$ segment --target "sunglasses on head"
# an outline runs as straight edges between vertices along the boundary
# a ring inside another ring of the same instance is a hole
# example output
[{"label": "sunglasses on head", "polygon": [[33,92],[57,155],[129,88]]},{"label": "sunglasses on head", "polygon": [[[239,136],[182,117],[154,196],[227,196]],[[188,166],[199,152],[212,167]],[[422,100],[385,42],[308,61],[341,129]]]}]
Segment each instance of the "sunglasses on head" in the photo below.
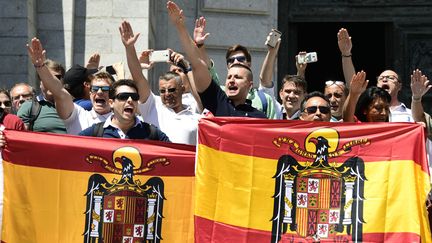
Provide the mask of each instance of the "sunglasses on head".
[{"label": "sunglasses on head", "polygon": [[167,89],[162,89],[158,90],[160,91],[160,94],[170,93],[174,93],[176,90],[176,88],[169,88]]},{"label": "sunglasses on head", "polygon": [[246,57],[244,56],[233,56],[235,57],[231,57],[227,59],[227,65],[229,65],[235,62],[236,59],[237,61],[242,63],[246,62]]},{"label": "sunglasses on head", "polygon": [[110,90],[110,86],[91,86],[91,91],[94,92],[98,92],[100,88],[103,92],[108,92]]},{"label": "sunglasses on head", "polygon": [[346,84],[342,81],[338,81],[328,80],[330,81],[326,81],[325,84],[326,86],[330,86],[334,84],[341,86],[341,85],[345,85]]},{"label": "sunglasses on head", "polygon": [[115,100],[116,99],[120,101],[126,101],[130,98],[129,97],[134,101],[138,101],[139,99],[140,98],[138,93],[122,92],[123,93],[119,93],[115,96]]},{"label": "sunglasses on head", "polygon": [[0,101],[0,106],[3,105],[6,107],[11,107],[11,101],[2,101],[4,102]]},{"label": "sunglasses on head", "polygon": [[309,114],[313,114],[316,113],[316,112],[319,108],[320,112],[320,113],[325,114],[329,114],[330,112],[330,107],[324,106],[311,106],[306,108],[305,107],[305,111]]}]

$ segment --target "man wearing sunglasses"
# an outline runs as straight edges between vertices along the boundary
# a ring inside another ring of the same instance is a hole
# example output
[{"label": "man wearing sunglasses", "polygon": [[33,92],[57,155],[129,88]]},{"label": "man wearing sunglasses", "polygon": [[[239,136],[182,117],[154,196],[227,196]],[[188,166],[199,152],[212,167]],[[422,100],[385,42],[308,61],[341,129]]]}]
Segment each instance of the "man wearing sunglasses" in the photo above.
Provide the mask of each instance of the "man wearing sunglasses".
[{"label": "man wearing sunglasses", "polygon": [[301,111],[300,120],[307,121],[325,121],[329,122],[331,117],[330,102],[326,96],[320,92],[315,91],[306,95],[304,99],[301,103],[300,108]]},{"label": "man wearing sunglasses", "polygon": [[[41,80],[40,85],[41,94],[40,94],[33,99],[23,103],[18,111],[17,115],[22,119],[28,130],[43,132],[59,133],[66,134],[66,129],[62,119],[58,116],[55,105],[54,96],[52,92],[45,87],[44,83],[45,81],[43,76],[38,75],[38,78]],[[46,67],[46,71],[52,76],[56,76],[63,77],[65,72],[64,67],[60,64],[48,59],[43,61],[41,65],[43,65]]]},{"label": "man wearing sunglasses", "polygon": [[344,121],[342,120],[343,108],[344,104],[349,92],[345,85],[345,83],[341,81],[334,81],[330,80],[325,82],[325,84],[324,95],[329,99],[331,107],[331,116],[332,114],[331,121],[333,122]]},{"label": "man wearing sunglasses", "polygon": [[53,94],[58,115],[63,121],[68,134],[76,135],[81,131],[94,124],[105,120],[111,113],[111,108],[108,102],[109,98],[109,93],[110,87],[114,81],[114,79],[109,73],[99,73],[93,76],[91,82],[92,91],[91,92],[90,97],[93,107],[91,111],[88,111],[73,102],[73,98],[63,86],[62,81],[57,78],[53,73],[52,74],[44,63],[45,59],[45,52],[38,38],[33,38],[28,46],[28,52],[32,62],[38,74],[41,78],[43,85]]},{"label": "man wearing sunglasses", "polygon": [[156,127],[140,120],[137,115],[139,96],[137,87],[133,80],[123,79],[114,83],[110,92],[110,98],[109,103],[113,111],[112,115],[103,122],[99,124],[95,124],[79,133],[79,135],[86,136],[94,136],[98,128],[102,123],[103,131],[101,137],[111,138],[132,139],[137,139],[156,140],[170,142],[167,136],[160,130]]}]

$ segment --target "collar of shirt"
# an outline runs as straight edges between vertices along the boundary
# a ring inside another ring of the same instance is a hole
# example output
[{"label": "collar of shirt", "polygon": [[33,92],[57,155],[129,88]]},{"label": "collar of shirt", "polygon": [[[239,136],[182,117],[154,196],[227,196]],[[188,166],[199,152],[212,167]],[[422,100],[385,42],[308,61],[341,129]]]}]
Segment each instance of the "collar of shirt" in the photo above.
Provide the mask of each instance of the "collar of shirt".
[{"label": "collar of shirt", "polygon": [[396,106],[394,106],[390,107],[390,111],[392,112],[393,111],[398,111],[403,112],[407,111],[408,108],[407,108],[405,104],[401,102],[400,105]]},{"label": "collar of shirt", "polygon": [[[103,126],[103,128],[106,128],[110,126],[116,129],[121,139],[127,138],[126,137],[126,135],[122,130],[112,123],[113,114],[111,114],[106,120]],[[139,118],[136,115],[135,117],[135,123],[133,127],[140,126],[141,126],[141,122]]]},{"label": "collar of shirt", "polygon": [[111,111],[107,113],[102,115],[97,113],[93,108],[90,111],[90,113],[93,119],[95,119],[99,116],[101,116],[105,118],[107,118],[111,116],[112,114],[112,112]]}]

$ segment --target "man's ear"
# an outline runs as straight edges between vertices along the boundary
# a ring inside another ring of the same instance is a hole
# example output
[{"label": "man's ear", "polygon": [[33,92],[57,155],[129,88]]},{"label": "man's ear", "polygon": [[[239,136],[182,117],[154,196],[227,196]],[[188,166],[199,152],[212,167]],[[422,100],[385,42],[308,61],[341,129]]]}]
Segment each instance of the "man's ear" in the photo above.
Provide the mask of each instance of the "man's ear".
[{"label": "man's ear", "polygon": [[91,87],[91,83],[86,81],[87,82],[83,82],[83,86],[86,88],[90,88]]},{"label": "man's ear", "polygon": [[113,105],[114,101],[113,99],[109,99],[108,102],[111,108],[112,109],[113,109]]}]

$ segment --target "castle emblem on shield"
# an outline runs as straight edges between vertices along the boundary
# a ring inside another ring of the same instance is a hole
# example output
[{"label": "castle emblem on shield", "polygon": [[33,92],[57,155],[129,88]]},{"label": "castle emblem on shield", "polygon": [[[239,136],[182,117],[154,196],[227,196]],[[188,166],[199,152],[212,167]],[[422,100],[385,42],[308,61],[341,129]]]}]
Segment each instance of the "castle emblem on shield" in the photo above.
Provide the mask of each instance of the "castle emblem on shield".
[{"label": "castle emblem on shield", "polygon": [[[275,182],[274,205],[272,221],[272,243],[279,242],[282,238],[291,240],[302,238],[309,242],[316,242],[324,240],[332,240],[336,242],[361,242],[363,225],[367,222],[363,220],[364,184],[366,180],[364,169],[364,161],[359,156],[347,157],[353,146],[371,144],[368,139],[352,140],[339,147],[339,134],[335,129],[323,128],[312,132],[304,139],[304,149],[296,140],[286,137],[281,137],[274,140],[274,145],[279,147],[287,143],[290,151],[279,158],[276,171],[274,176]],[[343,156],[348,159],[344,161],[338,157]],[[303,161],[297,161],[295,157],[301,157]]]},{"label": "castle emblem on shield", "polygon": [[133,176],[139,174],[144,173],[153,169],[156,163],[161,163],[164,167],[170,163],[166,158],[156,158],[147,162],[144,166],[139,152],[136,148],[130,147],[123,147],[114,151],[112,162],[106,159],[96,155],[90,155],[85,159],[90,163],[101,162],[101,165],[107,170],[113,173],[120,175],[119,178],[115,178],[110,182],[103,176],[99,174],[93,174],[89,179],[87,191],[85,195],[87,198],[87,205],[85,213],[85,230],[83,234],[85,243],[95,242],[112,243],[118,243],[159,242],[162,240],[161,231],[163,215],[163,201],[166,200],[164,196],[164,183],[162,179],[158,177],[151,177],[143,184],[139,179],[135,180]]}]

